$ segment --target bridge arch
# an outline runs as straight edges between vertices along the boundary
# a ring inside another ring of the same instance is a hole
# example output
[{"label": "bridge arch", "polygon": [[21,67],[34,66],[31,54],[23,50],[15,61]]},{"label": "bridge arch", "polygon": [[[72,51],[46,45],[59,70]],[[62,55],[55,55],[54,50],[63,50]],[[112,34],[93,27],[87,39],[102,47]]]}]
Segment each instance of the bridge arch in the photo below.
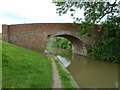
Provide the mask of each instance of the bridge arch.
[{"label": "bridge arch", "polygon": [[80,35],[78,30],[77,30],[80,25],[81,24],[72,25],[74,24],[66,23],[36,23],[33,23],[29,24],[23,24],[9,25],[3,24],[2,27],[2,37],[4,41],[20,46],[26,48],[31,49],[31,50],[39,52],[44,53],[44,48],[48,40],[53,37],[63,37],[71,41],[74,47],[73,53],[82,54],[80,55],[85,55],[89,54],[87,52],[92,45],[98,43],[101,39],[101,35],[99,31],[96,30],[98,30],[98,26],[95,26],[95,30],[91,33],[93,33],[93,35],[92,37],[88,37],[84,35]]},{"label": "bridge arch", "polygon": [[46,45],[51,38],[58,37],[62,37],[67,39],[71,42],[73,46],[72,51],[72,53],[78,54],[86,56],[87,54],[87,49],[85,43],[83,42],[77,37],[73,35],[67,34],[56,34],[58,35],[50,36],[49,37],[49,38],[45,44],[44,47],[45,50]]}]

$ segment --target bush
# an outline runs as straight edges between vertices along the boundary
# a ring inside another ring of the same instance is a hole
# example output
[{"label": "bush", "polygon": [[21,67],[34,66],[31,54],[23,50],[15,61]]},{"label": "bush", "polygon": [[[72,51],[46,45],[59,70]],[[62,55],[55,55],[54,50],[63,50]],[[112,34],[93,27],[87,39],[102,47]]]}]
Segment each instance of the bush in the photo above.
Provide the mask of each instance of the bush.
[{"label": "bush", "polygon": [[103,23],[102,23],[101,27],[104,32],[103,33],[103,38],[104,36],[103,40],[102,40],[100,45],[94,45],[90,50],[90,55],[98,57],[102,60],[106,61],[110,61],[116,63],[120,63],[120,17],[108,17],[108,19]]}]

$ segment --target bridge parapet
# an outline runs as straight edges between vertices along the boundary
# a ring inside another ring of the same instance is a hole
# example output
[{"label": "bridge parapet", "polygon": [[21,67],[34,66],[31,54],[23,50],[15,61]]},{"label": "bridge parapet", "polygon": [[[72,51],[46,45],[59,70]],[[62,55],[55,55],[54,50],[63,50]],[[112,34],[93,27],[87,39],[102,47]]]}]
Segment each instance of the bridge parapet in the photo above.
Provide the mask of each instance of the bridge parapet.
[{"label": "bridge parapet", "polygon": [[80,25],[80,24],[73,25],[73,24],[68,23],[62,24],[64,23],[57,24],[59,23],[51,23],[47,24],[45,23],[42,23],[38,24],[26,24],[10,25],[5,25],[7,24],[2,25],[2,29],[3,39],[5,41],[16,45],[21,46],[25,48],[31,49],[38,52],[44,52],[44,49],[47,42],[50,38],[57,36],[61,36],[66,38],[71,41],[74,45],[74,49],[73,52],[78,54],[87,55],[87,49],[98,40],[98,37],[96,33],[95,35],[96,32],[97,33],[97,26],[96,29],[93,33],[95,33],[94,34],[93,37],[89,37],[82,35],[82,36],[80,35],[78,30],[77,30]]}]

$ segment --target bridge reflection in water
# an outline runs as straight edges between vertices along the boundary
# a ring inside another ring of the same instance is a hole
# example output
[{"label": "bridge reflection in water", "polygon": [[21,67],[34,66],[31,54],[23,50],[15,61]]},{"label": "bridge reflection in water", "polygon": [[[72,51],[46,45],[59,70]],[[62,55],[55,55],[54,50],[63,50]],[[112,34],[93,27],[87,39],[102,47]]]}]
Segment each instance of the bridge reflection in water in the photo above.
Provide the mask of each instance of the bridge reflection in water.
[{"label": "bridge reflection in water", "polygon": [[57,55],[60,60],[65,66],[72,75],[73,77],[81,88],[117,88],[118,86],[118,64],[114,64],[109,62],[106,62],[98,60],[91,58],[78,55],[69,53],[69,52],[65,50],[60,48],[50,47],[46,47],[47,50],[52,53]]}]

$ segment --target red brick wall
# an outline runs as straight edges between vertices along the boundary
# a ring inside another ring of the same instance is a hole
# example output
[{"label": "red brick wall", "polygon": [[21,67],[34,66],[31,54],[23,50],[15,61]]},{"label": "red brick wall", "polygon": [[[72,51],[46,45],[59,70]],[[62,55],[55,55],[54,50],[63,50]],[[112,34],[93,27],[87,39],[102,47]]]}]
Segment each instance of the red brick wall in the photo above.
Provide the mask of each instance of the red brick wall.
[{"label": "red brick wall", "polygon": [[[55,36],[58,35],[70,35],[74,37],[68,37],[68,39],[70,39],[73,43],[74,41],[75,48],[74,52],[78,53],[82,52],[83,54],[84,50],[83,52],[83,47],[81,46],[85,46],[82,44],[85,44],[86,46],[87,47],[93,43],[96,41],[94,40],[98,40],[97,38],[93,37],[89,38],[91,37],[81,36],[77,30],[80,25],[64,24],[51,23],[47,24],[45,23],[41,23],[43,24],[23,24],[19,25],[21,24],[15,25],[2,25],[2,29],[3,39],[4,41],[9,42],[16,45],[21,46],[25,48],[26,48],[39,52],[43,52],[44,50],[44,48],[47,42],[50,38]],[[97,26],[95,31],[94,29],[94,33],[97,33]],[[96,35],[97,37],[97,34]],[[75,38],[76,37],[78,38]],[[75,41],[76,40],[78,41]]]},{"label": "red brick wall", "polygon": [[19,34],[13,35],[11,35],[10,38],[10,43],[20,46],[25,47],[23,48],[27,48],[38,52],[43,52],[44,50],[44,44],[45,44],[47,40],[46,36],[47,37],[46,35],[41,33],[37,34],[38,33],[30,34],[32,33],[28,34],[21,34],[17,35]]},{"label": "red brick wall", "polygon": [[43,30],[41,31],[46,30],[74,30],[78,28],[79,26],[79,25],[65,24],[60,23],[62,24],[56,24],[58,23],[54,24],[50,23],[51,24],[47,24],[41,23],[43,24],[30,24],[16,25],[11,25],[10,28],[10,35],[11,33],[22,32],[35,31],[39,31]]},{"label": "red brick wall", "polygon": [[2,26],[2,39],[7,42],[9,42],[9,36],[8,38],[9,32],[9,30],[8,25],[4,24]]}]

